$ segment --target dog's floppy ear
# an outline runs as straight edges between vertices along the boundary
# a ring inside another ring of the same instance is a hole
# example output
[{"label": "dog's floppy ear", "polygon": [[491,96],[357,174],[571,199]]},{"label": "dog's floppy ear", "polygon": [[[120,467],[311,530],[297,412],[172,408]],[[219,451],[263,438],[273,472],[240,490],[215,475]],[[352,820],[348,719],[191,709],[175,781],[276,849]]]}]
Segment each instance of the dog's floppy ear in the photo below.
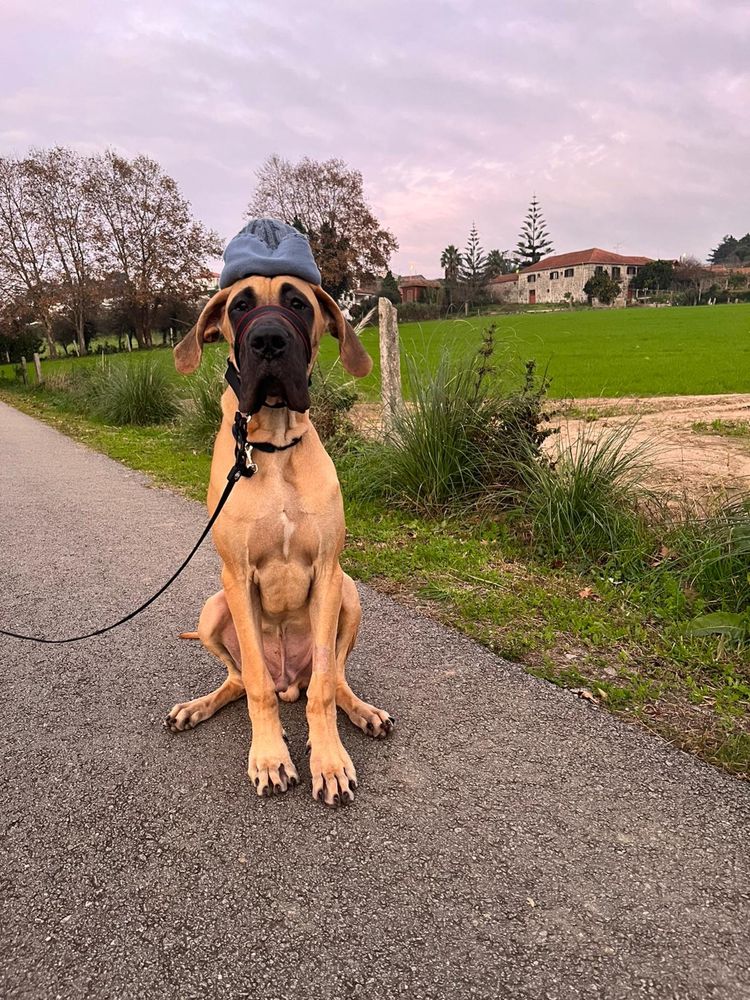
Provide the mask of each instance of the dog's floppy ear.
[{"label": "dog's floppy ear", "polygon": [[215,342],[221,335],[221,322],[224,308],[230,289],[222,289],[211,298],[204,308],[196,324],[174,348],[174,359],[176,369],[182,374],[190,374],[197,369],[201,361],[203,344],[207,342]]},{"label": "dog's floppy ear", "polygon": [[319,286],[312,286],[327,322],[327,326],[332,335],[339,341],[339,352],[341,361],[345,370],[355,377],[364,377],[370,373],[373,363],[350,324],[345,318],[333,298]]}]

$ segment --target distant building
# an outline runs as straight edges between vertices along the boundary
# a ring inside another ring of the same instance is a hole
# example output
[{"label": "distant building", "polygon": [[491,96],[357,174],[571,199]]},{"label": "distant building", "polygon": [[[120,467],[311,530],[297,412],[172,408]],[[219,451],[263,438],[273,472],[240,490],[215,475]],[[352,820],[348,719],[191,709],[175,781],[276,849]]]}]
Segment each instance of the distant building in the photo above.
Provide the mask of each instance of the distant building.
[{"label": "distant building", "polygon": [[404,303],[432,301],[438,293],[430,291],[434,289],[442,289],[442,282],[438,279],[427,279],[422,275],[399,276],[397,282],[402,301]]},{"label": "distant building", "polygon": [[513,274],[501,275],[491,280],[487,286],[489,293],[496,301],[526,304],[544,303],[585,302],[587,297],[583,289],[588,280],[598,272],[605,271],[621,281],[621,291],[613,305],[622,307],[635,296],[635,290],[630,287],[632,279],[643,265],[649,263],[653,259],[643,256],[624,256],[597,248],[585,250],[550,256]]}]

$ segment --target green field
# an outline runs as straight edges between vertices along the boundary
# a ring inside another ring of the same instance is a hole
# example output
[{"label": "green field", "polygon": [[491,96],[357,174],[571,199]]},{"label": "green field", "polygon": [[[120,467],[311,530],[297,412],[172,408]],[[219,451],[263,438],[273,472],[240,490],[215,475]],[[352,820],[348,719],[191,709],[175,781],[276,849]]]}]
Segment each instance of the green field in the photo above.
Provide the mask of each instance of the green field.
[{"label": "green field", "polygon": [[[421,366],[433,364],[445,350],[456,356],[476,350],[483,328],[496,323],[499,367],[515,373],[527,359],[535,359],[540,370],[547,370],[552,379],[550,394],[553,398],[637,395],[681,395],[750,392],[750,303],[697,308],[685,307],[577,311],[504,315],[409,324],[401,327],[402,353],[415,357]],[[374,372],[360,384],[364,394],[375,398],[378,388],[377,329],[366,330],[362,339],[375,360]],[[330,338],[324,340],[320,354],[324,364],[335,359],[336,343]],[[74,359],[43,363],[47,371],[77,363]],[[0,366],[0,377],[13,377],[13,366]],[[153,352],[171,368],[168,350]]]}]

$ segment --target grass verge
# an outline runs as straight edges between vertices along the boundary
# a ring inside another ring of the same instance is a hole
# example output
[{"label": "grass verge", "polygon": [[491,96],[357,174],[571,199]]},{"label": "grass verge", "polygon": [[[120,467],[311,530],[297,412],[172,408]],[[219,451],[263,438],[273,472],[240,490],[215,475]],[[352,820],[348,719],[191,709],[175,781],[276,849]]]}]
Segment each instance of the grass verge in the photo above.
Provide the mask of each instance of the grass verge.
[{"label": "grass verge", "polygon": [[[750,765],[750,673],[746,651],[708,636],[691,635],[685,624],[685,596],[669,573],[656,571],[633,582],[608,576],[606,569],[577,574],[560,563],[532,557],[522,538],[502,523],[490,525],[449,518],[421,518],[389,509],[379,500],[349,499],[347,506],[348,543],[343,560],[347,572],[471,636],[499,654],[519,662],[527,671],[561,686],[582,691],[594,710],[606,707],[625,719],[639,722],[679,746],[732,773],[747,776]],[[186,448],[178,426],[116,428],[74,412],[64,395],[2,386],[0,398],[82,442],[150,476],[157,485],[172,488],[203,502],[211,460],[204,450]],[[345,454],[340,460],[343,482],[354,473],[345,466],[357,458]]]}]

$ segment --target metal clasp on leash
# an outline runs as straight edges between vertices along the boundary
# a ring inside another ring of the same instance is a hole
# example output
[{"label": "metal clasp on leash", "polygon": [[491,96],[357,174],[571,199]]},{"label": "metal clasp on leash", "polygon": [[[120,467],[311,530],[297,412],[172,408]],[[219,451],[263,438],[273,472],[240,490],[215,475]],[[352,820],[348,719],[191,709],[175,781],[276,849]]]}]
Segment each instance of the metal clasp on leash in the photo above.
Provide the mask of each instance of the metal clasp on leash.
[{"label": "metal clasp on leash", "polygon": [[253,445],[249,442],[245,442],[245,463],[248,474],[252,475],[257,474],[258,470],[257,464],[252,460]]},{"label": "metal clasp on leash", "polygon": [[235,442],[235,463],[227,478],[237,481],[241,477],[252,477],[259,471],[252,458],[253,446],[247,439],[247,419],[238,411],[235,416],[233,431]]}]

